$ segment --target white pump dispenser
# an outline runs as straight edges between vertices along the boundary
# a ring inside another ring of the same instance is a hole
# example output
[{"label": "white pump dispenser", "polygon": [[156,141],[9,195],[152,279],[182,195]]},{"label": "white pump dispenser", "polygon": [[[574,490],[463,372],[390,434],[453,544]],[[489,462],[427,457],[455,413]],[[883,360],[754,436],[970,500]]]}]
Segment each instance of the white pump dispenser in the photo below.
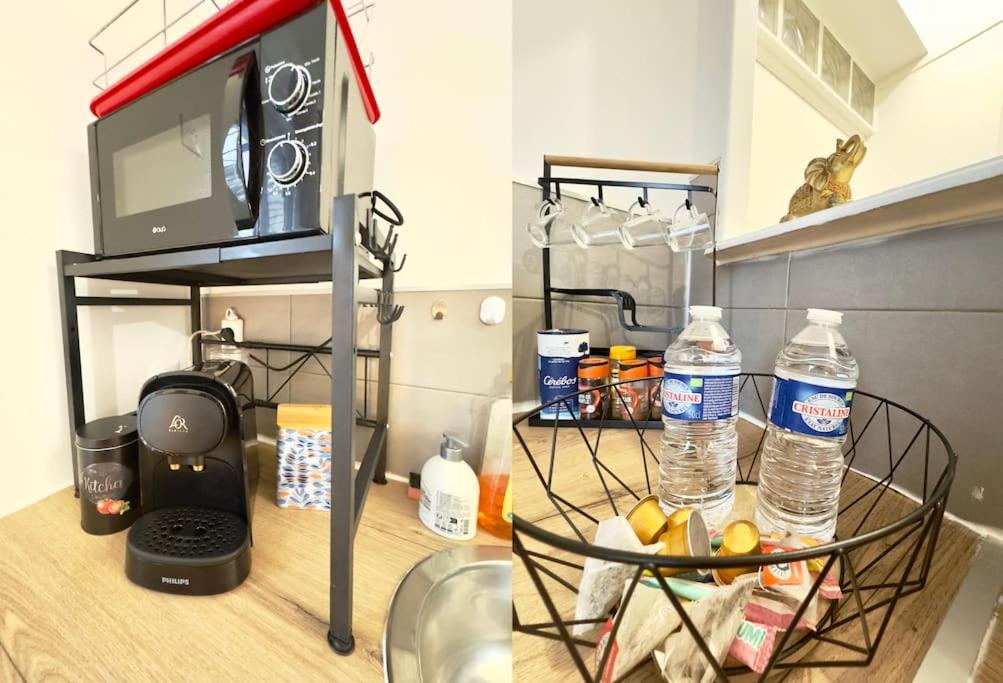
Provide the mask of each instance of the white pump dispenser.
[{"label": "white pump dispenser", "polygon": [[419,518],[429,529],[442,536],[455,540],[469,540],[476,534],[479,493],[479,482],[473,470],[462,458],[463,448],[470,445],[453,436],[444,433],[439,455],[434,456],[425,463],[421,472]]}]

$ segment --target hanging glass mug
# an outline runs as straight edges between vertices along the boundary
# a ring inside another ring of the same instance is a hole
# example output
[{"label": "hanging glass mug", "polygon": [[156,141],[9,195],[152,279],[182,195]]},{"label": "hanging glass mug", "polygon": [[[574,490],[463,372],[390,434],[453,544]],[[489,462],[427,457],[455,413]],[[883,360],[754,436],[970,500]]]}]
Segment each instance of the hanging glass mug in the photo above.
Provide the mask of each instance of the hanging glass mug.
[{"label": "hanging glass mug", "polygon": [[594,246],[606,246],[620,243],[619,229],[621,221],[613,210],[607,207],[601,199],[592,198],[578,222],[572,225],[572,235],[579,246],[583,249]]},{"label": "hanging glass mug", "polygon": [[527,225],[527,231],[531,241],[538,248],[546,248],[574,243],[570,225],[567,219],[564,208],[560,200],[556,198],[549,198],[540,202],[537,206],[534,218]]},{"label": "hanging glass mug", "polygon": [[670,245],[669,236],[671,222],[660,210],[653,208],[649,202],[639,199],[628,209],[628,219],[619,227],[619,236],[622,243],[626,248],[631,249],[642,247],[663,246]]},{"label": "hanging glass mug", "polygon": [[688,200],[676,210],[673,218],[669,238],[669,245],[676,252],[703,251],[713,246],[713,235],[708,215],[699,211]]}]

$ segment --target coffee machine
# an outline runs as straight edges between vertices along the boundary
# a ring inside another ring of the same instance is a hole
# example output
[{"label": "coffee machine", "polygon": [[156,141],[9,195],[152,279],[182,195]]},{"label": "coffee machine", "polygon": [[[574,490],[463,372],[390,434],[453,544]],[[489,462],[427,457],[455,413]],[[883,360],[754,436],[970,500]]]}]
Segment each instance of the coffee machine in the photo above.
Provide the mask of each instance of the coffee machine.
[{"label": "coffee machine", "polygon": [[203,362],[185,370],[165,373],[149,379],[142,388],[137,417],[140,446],[139,466],[143,514],[129,530],[126,553],[126,575],[136,584],[162,592],[201,595],[220,593],[236,588],[250,572],[251,520],[253,493],[257,478],[256,437],[251,370],[243,363],[232,359]]}]

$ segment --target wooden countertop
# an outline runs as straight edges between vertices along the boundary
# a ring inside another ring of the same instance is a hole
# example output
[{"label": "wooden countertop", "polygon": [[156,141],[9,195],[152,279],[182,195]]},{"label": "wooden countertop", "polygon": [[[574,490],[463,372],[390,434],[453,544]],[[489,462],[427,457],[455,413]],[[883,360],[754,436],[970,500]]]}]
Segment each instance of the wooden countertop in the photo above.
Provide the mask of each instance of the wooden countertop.
[{"label": "wooden countertop", "polygon": [[[789,671],[786,681],[848,681],[872,680],[894,683],[911,681],[965,575],[978,542],[973,531],[945,518],[924,591],[903,598],[893,614],[872,664],[867,668],[825,668]],[[599,520],[612,514],[591,457],[576,429],[561,429],[557,433],[555,466],[551,469],[552,428],[518,428],[544,475],[553,477],[553,491]],[[564,643],[516,632],[513,639],[515,681],[568,683],[580,679]],[[513,455],[513,486],[516,514],[548,530],[573,538],[573,533],[548,498],[523,450],[517,443]],[[597,459],[636,492],[645,489],[645,474],[639,464],[639,438],[634,430],[606,429],[603,433]],[[582,571],[560,564],[563,560],[581,564],[582,557],[559,551],[525,536],[523,541],[526,548],[554,561],[542,563],[554,575],[542,577],[563,619],[573,619],[576,596],[557,582],[578,586]],[[521,560],[516,557],[513,563],[513,599],[521,624],[540,624],[552,621]],[[882,558],[877,555],[892,544],[892,539],[885,539],[851,553],[859,572],[866,562],[875,559],[868,582],[900,565],[907,543]],[[872,514],[876,525],[888,524],[902,517],[917,504],[891,490],[880,496]],[[813,641],[800,650],[811,661],[859,659],[860,655],[833,644]],[[739,458],[744,468],[758,447],[761,429],[753,424],[739,420]],[[874,486],[871,480],[852,472],[842,488],[843,502]],[[615,483],[610,473],[605,477],[621,514],[625,514],[636,499]],[[863,645],[861,630],[858,623],[835,630],[829,635],[853,644]],[[871,504],[873,496],[839,518],[843,536]],[[749,486],[738,487],[733,516],[739,516],[755,502]],[[632,682],[662,680],[654,665],[644,665],[625,679]],[[567,513],[588,538],[594,534],[595,525],[571,509]],[[868,616],[872,638],[886,610],[879,609]],[[594,648],[579,647],[587,665],[593,667]],[[865,600],[885,599],[890,589],[866,593]],[[658,432],[649,432],[646,441],[658,449]],[[840,609],[841,618],[853,613],[855,609],[844,604]],[[596,440],[595,429],[588,429],[590,443]],[[657,479],[657,466],[650,475]],[[752,680],[748,674],[738,680]],[[877,528],[869,523],[864,530]]]},{"label": "wooden countertop", "polygon": [[[226,594],[204,597],[167,595],[132,585],[123,572],[126,533],[91,537],[79,528],[79,502],[68,488],[0,520],[0,681],[97,681],[120,680],[171,681],[383,680],[381,638],[390,597],[399,580],[418,560],[453,544],[429,531],[417,520],[417,503],[406,496],[406,484],[372,485],[355,542],[354,631],[357,649],[349,658],[337,655],[327,646],[329,513],[281,509],[274,505],[274,461],[265,457],[254,510],[254,539],[251,575],[240,587]],[[481,530],[471,543],[508,545]]]}]

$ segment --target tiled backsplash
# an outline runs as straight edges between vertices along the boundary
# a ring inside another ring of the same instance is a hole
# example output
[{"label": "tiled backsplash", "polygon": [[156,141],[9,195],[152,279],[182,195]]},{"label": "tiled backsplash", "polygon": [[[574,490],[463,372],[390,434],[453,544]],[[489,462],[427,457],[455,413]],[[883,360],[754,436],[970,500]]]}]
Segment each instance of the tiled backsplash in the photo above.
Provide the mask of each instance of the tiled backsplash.
[{"label": "tiled backsplash", "polygon": [[[998,490],[1003,477],[1003,446],[995,410],[1003,403],[1003,377],[996,358],[1003,334],[1003,272],[999,267],[999,254],[1003,253],[1003,224],[997,221],[974,225],[936,228],[897,236],[731,264],[719,269],[719,282],[724,282],[725,323],[743,352],[743,369],[770,373],[779,347],[805,324],[805,307],[830,308],[844,312],[842,331],[860,366],[860,389],[890,399],[921,414],[942,430],[960,458],[947,510],[976,523],[1003,528],[1003,511],[989,492]],[[863,447],[853,466],[882,476],[888,472],[886,442]],[[897,469],[894,483],[914,492],[921,491],[923,457],[910,457]],[[743,409],[752,406],[743,394]],[[856,422],[869,416],[853,414]],[[878,431],[884,437],[885,426],[878,424]]]},{"label": "tiled backsplash", "polygon": [[[406,477],[410,471],[418,471],[427,458],[436,453],[442,432],[447,430],[471,442],[467,460],[476,467],[483,449],[489,407],[495,398],[510,394],[512,312],[509,291],[476,290],[472,291],[406,292],[396,294],[396,302],[406,307],[401,319],[393,326],[388,454],[388,471]],[[216,330],[228,307],[232,307],[245,322],[245,339],[310,345],[323,343],[331,334],[331,295],[306,293],[226,296],[214,293],[203,305],[204,327]],[[325,370],[329,359],[320,356],[320,363],[311,360],[286,384],[290,372],[267,371],[252,359],[256,396],[266,398],[270,389],[276,402],[330,403],[330,382]],[[379,332],[374,309],[362,307],[358,319],[358,347],[377,349]],[[369,416],[375,415],[377,359],[359,359],[357,370],[357,410],[363,411],[364,363],[369,363]],[[509,305],[501,325],[489,326],[479,321],[479,305],[486,296],[502,296]],[[275,436],[275,410],[258,409],[258,431],[267,436]],[[297,354],[271,351],[268,361],[273,368],[287,365]],[[356,455],[360,457],[372,430],[357,426]],[[442,320],[433,320],[431,309],[434,301],[445,301],[448,311]],[[264,351],[254,351],[254,355],[264,361]]]}]

